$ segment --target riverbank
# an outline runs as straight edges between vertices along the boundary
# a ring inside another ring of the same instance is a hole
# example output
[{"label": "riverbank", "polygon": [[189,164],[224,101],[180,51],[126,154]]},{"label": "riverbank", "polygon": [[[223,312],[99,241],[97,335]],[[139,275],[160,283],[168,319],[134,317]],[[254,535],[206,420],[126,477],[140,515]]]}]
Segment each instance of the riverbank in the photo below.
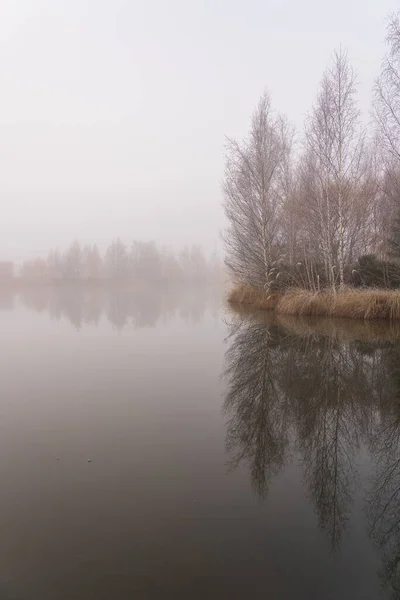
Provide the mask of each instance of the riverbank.
[{"label": "riverbank", "polygon": [[279,293],[266,293],[263,289],[241,284],[231,289],[227,297],[229,304],[250,305],[257,309],[272,310],[281,315],[337,317],[368,320],[375,319],[400,320],[400,291],[377,289],[364,289],[346,288],[342,290],[314,292],[305,289],[295,288]]}]

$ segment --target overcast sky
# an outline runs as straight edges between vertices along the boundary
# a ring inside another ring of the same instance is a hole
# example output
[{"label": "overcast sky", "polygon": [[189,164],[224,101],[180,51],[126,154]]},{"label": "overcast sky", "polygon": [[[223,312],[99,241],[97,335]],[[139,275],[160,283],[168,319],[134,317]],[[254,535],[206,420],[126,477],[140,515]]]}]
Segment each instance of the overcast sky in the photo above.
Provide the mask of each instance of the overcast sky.
[{"label": "overcast sky", "polygon": [[265,88],[270,91],[274,107],[285,113],[299,129],[314,99],[322,72],[341,43],[347,49],[360,80],[359,99],[367,120],[372,86],[384,51],[385,18],[399,6],[395,0],[301,0],[0,0],[0,257],[21,260],[32,255],[46,254],[48,247],[64,247],[77,237],[84,243],[98,243],[101,248],[118,235],[124,240],[151,239],[173,246],[198,241],[212,251],[223,223],[220,188],[223,171],[224,135],[243,137],[247,130],[252,109]]}]

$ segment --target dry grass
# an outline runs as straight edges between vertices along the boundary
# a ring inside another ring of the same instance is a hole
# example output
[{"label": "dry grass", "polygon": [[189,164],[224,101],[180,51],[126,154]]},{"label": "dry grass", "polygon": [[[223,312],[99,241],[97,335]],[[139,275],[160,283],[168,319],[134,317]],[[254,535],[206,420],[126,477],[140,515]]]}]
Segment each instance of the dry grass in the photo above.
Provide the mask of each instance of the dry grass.
[{"label": "dry grass", "polygon": [[336,292],[328,291],[314,293],[308,290],[296,288],[291,289],[280,295],[273,295],[265,293],[262,289],[255,288],[250,286],[241,285],[232,289],[228,297],[228,301],[233,304],[248,304],[259,309],[273,310],[282,315],[339,317],[365,320],[376,319],[400,320],[400,291],[372,289],[361,289],[347,288]]},{"label": "dry grass", "polygon": [[332,294],[321,292],[311,292],[311,291],[299,288],[294,288],[288,290],[281,296],[277,305],[278,314],[304,316],[332,316]]},{"label": "dry grass", "polygon": [[229,291],[227,299],[229,303],[241,305],[250,305],[256,308],[267,310],[272,310],[276,308],[279,296],[275,294],[267,294],[263,289],[243,284],[237,285]]},{"label": "dry grass", "polygon": [[278,313],[288,315],[331,316],[365,320],[374,319],[383,319],[396,320],[400,319],[400,292],[387,290],[363,289],[353,289],[349,288],[335,292],[326,292],[314,293],[307,290],[300,290],[296,289],[286,292],[280,299],[277,306]]}]

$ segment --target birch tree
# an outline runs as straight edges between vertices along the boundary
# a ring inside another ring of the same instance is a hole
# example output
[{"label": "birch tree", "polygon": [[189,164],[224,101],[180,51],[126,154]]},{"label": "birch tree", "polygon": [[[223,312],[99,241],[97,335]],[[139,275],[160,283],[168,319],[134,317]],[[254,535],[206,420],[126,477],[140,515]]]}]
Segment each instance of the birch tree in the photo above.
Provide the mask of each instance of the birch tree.
[{"label": "birch tree", "polygon": [[374,94],[373,111],[376,127],[376,133],[383,160],[383,186],[382,201],[384,208],[386,224],[394,222],[393,230],[387,232],[386,240],[388,244],[390,258],[399,260],[400,254],[396,253],[398,234],[398,223],[400,219],[400,11],[390,17],[387,25],[386,40],[388,50],[382,62],[381,73],[374,86]]},{"label": "birch tree", "polygon": [[382,62],[381,73],[374,86],[374,115],[380,142],[388,157],[393,158],[398,164],[400,160],[400,11],[390,17],[387,28],[386,43],[388,47],[388,51]]},{"label": "birch tree", "polygon": [[334,54],[333,66],[324,73],[318,98],[313,110],[306,124],[306,137],[305,169],[309,178],[308,182],[309,190],[308,200],[313,203],[314,212],[319,222],[320,248],[329,280],[334,284],[333,270],[338,265],[340,286],[344,284],[345,251],[349,232],[348,223],[356,194],[362,178],[363,166],[364,135],[359,125],[359,112],[355,98],[356,90],[356,76],[348,61],[347,53],[341,50]]},{"label": "birch tree", "polygon": [[274,262],[280,257],[281,245],[281,219],[287,158],[291,148],[293,133],[283,116],[273,114],[269,96],[266,92],[261,98],[257,107],[253,114],[249,138],[242,143],[228,138],[224,186],[224,207],[229,225],[225,235],[227,254],[227,265],[235,281],[246,282],[269,289],[274,270]]}]

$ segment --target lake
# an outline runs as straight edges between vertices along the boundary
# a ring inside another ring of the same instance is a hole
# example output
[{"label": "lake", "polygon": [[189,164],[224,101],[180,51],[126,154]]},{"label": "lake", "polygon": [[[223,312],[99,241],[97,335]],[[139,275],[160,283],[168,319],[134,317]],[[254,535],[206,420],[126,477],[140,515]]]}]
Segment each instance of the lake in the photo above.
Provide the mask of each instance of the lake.
[{"label": "lake", "polygon": [[224,306],[221,289],[159,290],[32,288],[18,294],[0,290],[0,431],[0,600],[74,600],[246,598],[347,600],[400,597],[400,328],[386,324],[280,318],[246,311],[236,315]]}]

